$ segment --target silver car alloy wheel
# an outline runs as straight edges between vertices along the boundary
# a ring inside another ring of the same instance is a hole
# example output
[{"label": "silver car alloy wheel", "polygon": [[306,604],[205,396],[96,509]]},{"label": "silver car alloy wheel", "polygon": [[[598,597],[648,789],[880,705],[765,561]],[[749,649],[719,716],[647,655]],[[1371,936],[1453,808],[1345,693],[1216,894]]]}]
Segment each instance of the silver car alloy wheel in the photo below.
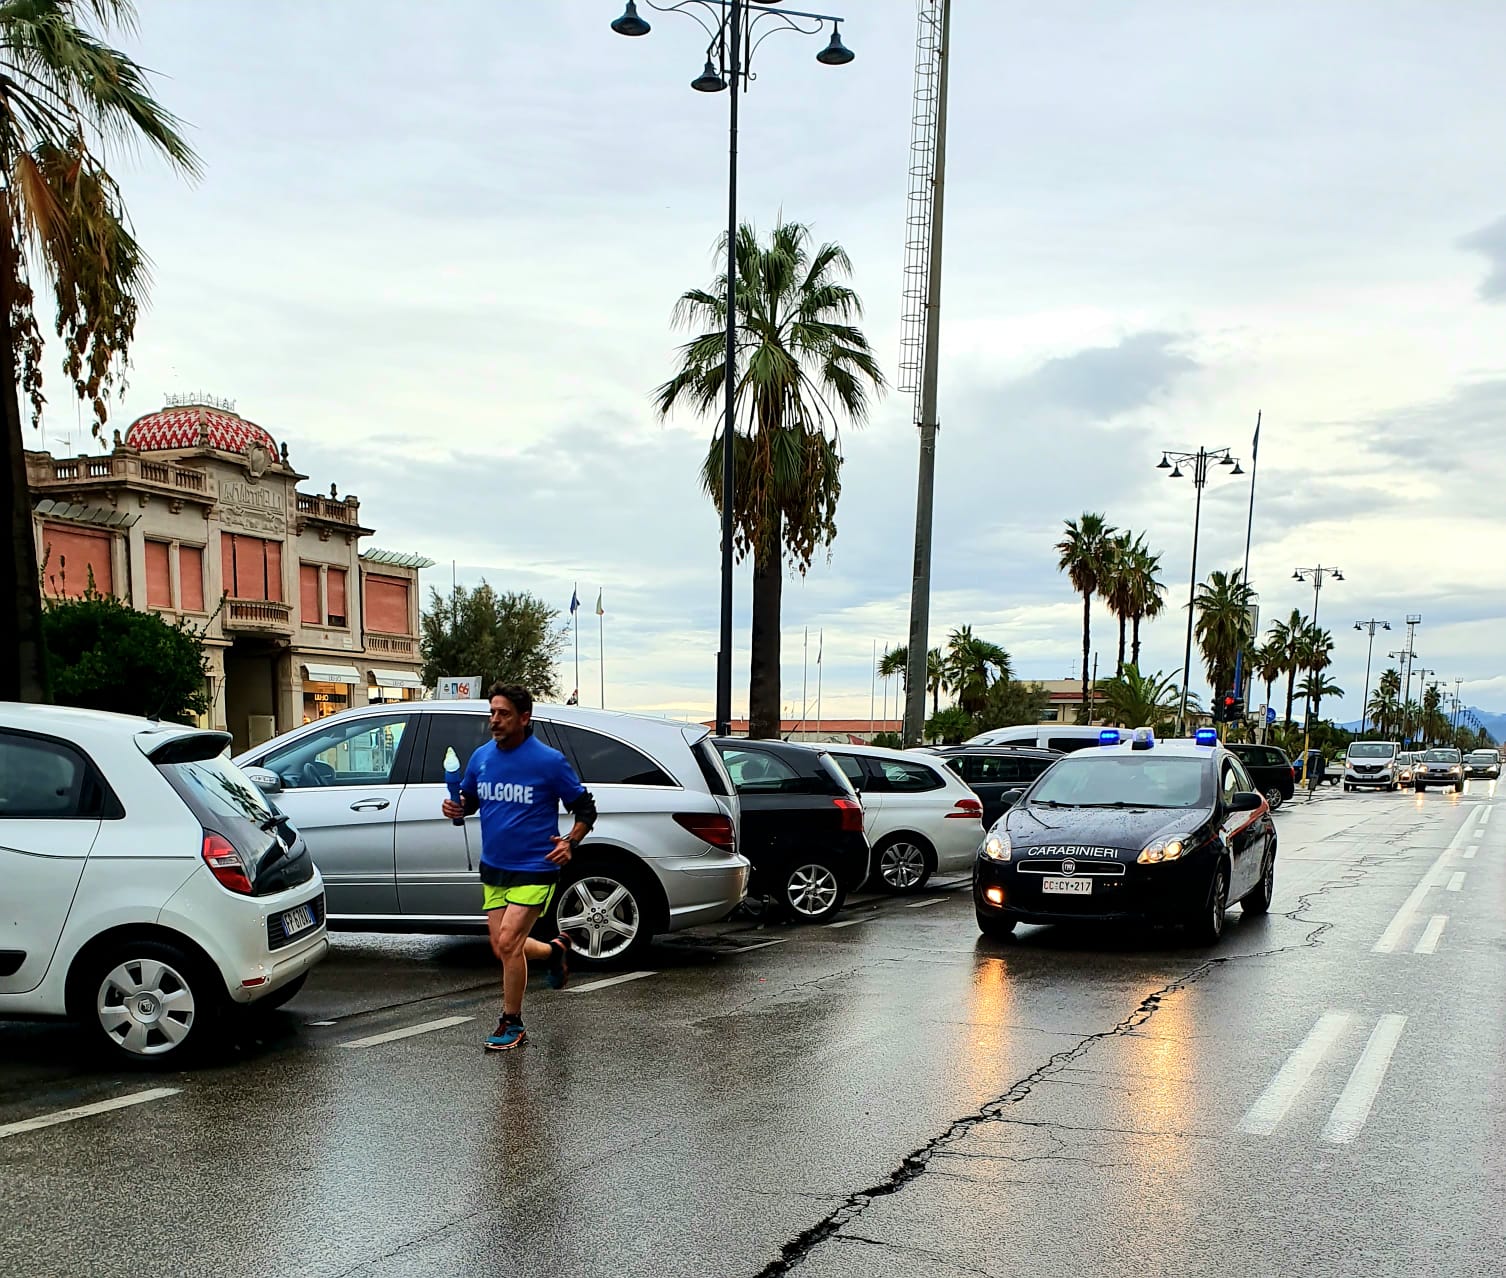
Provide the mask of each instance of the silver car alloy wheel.
[{"label": "silver car alloy wheel", "polygon": [[593,959],[610,959],[622,955],[638,937],[642,924],[641,910],[637,899],[629,888],[614,878],[604,875],[591,875],[571,883],[563,892],[557,914],[557,925],[561,933],[567,934],[582,954]]},{"label": "silver car alloy wheel", "polygon": [[791,872],[786,881],[786,893],[790,907],[801,916],[810,918],[817,917],[830,910],[839,893],[839,885],[835,874],[829,866],[817,863],[811,863],[797,867]]},{"label": "silver car alloy wheel", "polygon": [[901,890],[913,887],[921,881],[926,871],[926,855],[918,845],[908,841],[900,840],[887,845],[880,854],[879,865],[880,876],[888,887]]},{"label": "silver car alloy wheel", "polygon": [[1273,811],[1281,807],[1284,801],[1284,797],[1280,789],[1274,786],[1265,791],[1265,798],[1270,807]]},{"label": "silver car alloy wheel", "polygon": [[1213,888],[1211,907],[1211,935],[1216,940],[1222,936],[1228,904],[1228,891],[1227,880],[1222,870],[1218,870]]},{"label": "silver car alloy wheel", "polygon": [[102,1030],[121,1048],[132,1055],[157,1056],[174,1050],[191,1032],[195,1016],[195,999],[187,980],[175,968],[155,958],[128,959],[111,970],[102,981],[96,997],[96,1014]]}]

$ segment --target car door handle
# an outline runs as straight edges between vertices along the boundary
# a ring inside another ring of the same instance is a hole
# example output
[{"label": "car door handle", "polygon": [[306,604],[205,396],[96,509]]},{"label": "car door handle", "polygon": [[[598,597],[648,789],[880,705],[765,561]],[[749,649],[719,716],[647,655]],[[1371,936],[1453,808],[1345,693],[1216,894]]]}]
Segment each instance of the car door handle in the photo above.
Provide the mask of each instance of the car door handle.
[{"label": "car door handle", "polygon": [[390,801],[383,799],[368,799],[359,801],[350,805],[351,811],[366,811],[370,810],[381,811],[390,806]]}]

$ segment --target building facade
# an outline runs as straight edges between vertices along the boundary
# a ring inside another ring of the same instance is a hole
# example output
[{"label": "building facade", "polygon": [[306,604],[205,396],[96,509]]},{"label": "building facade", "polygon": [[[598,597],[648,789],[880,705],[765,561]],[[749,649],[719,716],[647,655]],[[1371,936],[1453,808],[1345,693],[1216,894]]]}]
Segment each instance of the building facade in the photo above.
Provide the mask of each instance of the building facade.
[{"label": "building facade", "polygon": [[107,454],[58,459],[45,452],[27,452],[26,461],[44,595],[77,596],[91,589],[202,630],[208,659],[209,725],[230,732],[239,751],[301,723],[374,700],[393,701],[424,696],[419,653],[419,570],[433,564],[422,556],[361,546],[375,531],[362,522],[358,497],[306,493],[297,487],[305,480],[266,429],[237,415],[229,402],[198,396],[171,399],[162,410],[137,419]]}]

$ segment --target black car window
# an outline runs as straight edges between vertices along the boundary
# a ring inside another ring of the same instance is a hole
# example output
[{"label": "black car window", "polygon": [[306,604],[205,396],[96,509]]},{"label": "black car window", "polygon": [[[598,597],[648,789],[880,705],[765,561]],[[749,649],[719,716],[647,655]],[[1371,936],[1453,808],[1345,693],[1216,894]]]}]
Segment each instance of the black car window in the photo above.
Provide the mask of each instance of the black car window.
[{"label": "black car window", "polygon": [[831,753],[830,757],[852,784],[854,789],[861,790],[870,784],[870,780],[864,769],[862,760],[855,756],[842,753]]},{"label": "black car window", "polygon": [[442,783],[444,779],[444,758],[447,750],[453,749],[463,772],[475,750],[492,740],[489,717],[484,713],[433,713],[423,716],[428,725],[428,735],[419,772],[412,780],[419,783]]},{"label": "black car window", "polygon": [[264,755],[259,764],[279,774],[285,789],[331,786],[385,785],[392,782],[402,740],[410,723],[408,714],[343,718],[334,715],[317,730]]},{"label": "black car window", "polygon": [[634,747],[601,733],[572,724],[554,723],[554,730],[573,755],[580,780],[584,785],[600,784],[651,786],[675,786],[673,779],[649,757]]},{"label": "black car window", "polygon": [[1019,760],[1018,764],[1021,774],[1020,781],[1032,781],[1046,771],[1055,761],[1055,759],[1026,757]]},{"label": "black car window", "polygon": [[96,818],[99,814],[97,802],[89,803],[89,766],[76,751],[63,743],[0,732],[0,777],[5,782],[0,789],[0,818],[41,819]]},{"label": "black car window", "polygon": [[1092,747],[1097,747],[1099,743],[1096,737],[1067,737],[1063,738],[1049,738],[1047,742],[1047,748],[1067,753],[1073,752]]},{"label": "black car window", "polygon": [[886,758],[869,757],[867,761],[877,774],[874,784],[875,789],[895,793],[918,793],[944,788],[945,782],[934,770],[924,764]]},{"label": "black car window", "polygon": [[1240,770],[1236,759],[1230,758],[1225,760],[1221,772],[1220,782],[1221,798],[1227,806],[1232,801],[1234,794],[1241,790],[1249,787],[1241,783]]},{"label": "black car window", "polygon": [[1021,759],[1017,757],[990,755],[962,755],[951,761],[960,776],[969,783],[1018,783],[1034,776],[1024,770]]},{"label": "black car window", "polygon": [[802,792],[809,784],[790,765],[770,752],[724,745],[721,749],[722,756],[736,788],[741,793]]}]

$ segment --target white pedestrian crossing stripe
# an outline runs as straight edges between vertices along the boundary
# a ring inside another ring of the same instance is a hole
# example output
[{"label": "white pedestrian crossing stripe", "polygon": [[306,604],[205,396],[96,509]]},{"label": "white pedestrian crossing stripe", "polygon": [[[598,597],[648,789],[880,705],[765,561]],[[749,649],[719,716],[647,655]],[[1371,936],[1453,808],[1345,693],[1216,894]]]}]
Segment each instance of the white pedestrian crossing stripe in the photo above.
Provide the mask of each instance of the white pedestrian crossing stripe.
[{"label": "white pedestrian crossing stripe", "polygon": [[[1357,1018],[1353,1012],[1330,1010],[1322,1013],[1302,1042],[1289,1054],[1274,1077],[1240,1120],[1239,1130],[1249,1135],[1268,1136],[1275,1133],[1338,1043],[1344,1039]],[[1322,1130],[1321,1137],[1326,1143],[1347,1144],[1355,1140],[1370,1117],[1408,1019],[1402,1014],[1385,1014],[1376,1022]],[[1443,916],[1436,916],[1428,929],[1441,931]]]}]

